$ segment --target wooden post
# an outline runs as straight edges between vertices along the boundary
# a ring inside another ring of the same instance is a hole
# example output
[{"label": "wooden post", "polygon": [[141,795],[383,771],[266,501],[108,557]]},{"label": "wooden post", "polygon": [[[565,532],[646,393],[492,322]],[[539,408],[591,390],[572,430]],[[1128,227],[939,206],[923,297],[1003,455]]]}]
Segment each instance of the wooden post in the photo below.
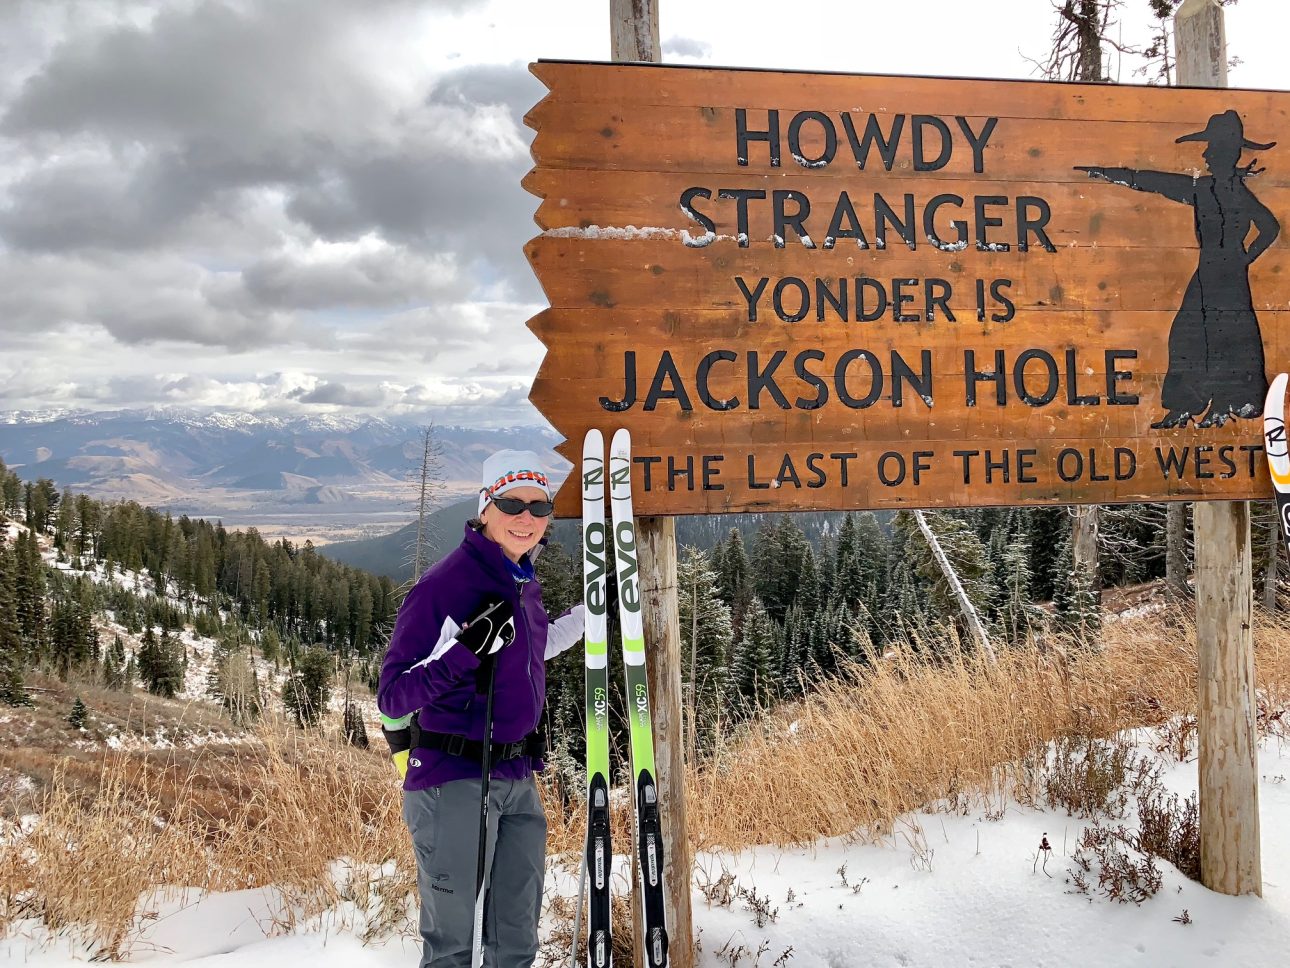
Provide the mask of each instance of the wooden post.
[{"label": "wooden post", "polygon": [[[1194,506],[1199,684],[1198,711],[1200,839],[1202,884],[1218,892],[1233,895],[1262,893],[1254,689],[1254,662],[1251,624],[1253,601],[1249,502],[1201,501]],[[1174,18],[1179,85],[1226,87],[1227,73],[1223,11],[1214,0],[1186,0]]]},{"label": "wooden post", "polygon": [[[694,956],[691,905],[692,853],[687,832],[681,674],[682,668],[674,517],[642,517],[638,523],[640,582],[643,606],[648,682],[654,730],[655,754],[664,856],[665,905],[669,938],[668,964],[673,968],[694,968]],[[657,0],[610,0],[611,60],[661,62]],[[638,896],[633,906],[636,952],[644,951],[642,910]]]},{"label": "wooden post", "polygon": [[1224,12],[1215,0],[1185,0],[1174,17],[1175,47],[1175,58],[1177,66],[1177,84],[1185,86],[1217,88],[1228,86],[1228,75]]},{"label": "wooden post", "polygon": [[[686,827],[685,780],[681,669],[675,517],[642,517],[637,528],[645,640],[648,657],[647,671],[654,727],[655,749],[665,861],[664,874],[669,942],[669,965],[673,968],[694,968],[690,896],[693,858]],[[641,944],[641,919],[638,905],[636,923],[637,937]]]}]

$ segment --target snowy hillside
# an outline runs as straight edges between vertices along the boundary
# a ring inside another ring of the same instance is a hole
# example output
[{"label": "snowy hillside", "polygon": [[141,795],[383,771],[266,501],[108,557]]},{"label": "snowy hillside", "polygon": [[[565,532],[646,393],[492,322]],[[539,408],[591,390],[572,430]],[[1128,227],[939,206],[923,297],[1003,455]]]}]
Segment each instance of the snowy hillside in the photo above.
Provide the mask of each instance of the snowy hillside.
[{"label": "snowy hillside", "polygon": [[[216,639],[197,634],[190,625],[176,635],[187,653],[183,685],[175,695],[179,701],[211,702],[208,686],[215,667]],[[76,567],[77,562],[59,558],[49,537],[38,536],[42,560],[49,566],[72,576],[84,576],[97,583],[110,583],[140,595],[153,592],[153,581],[148,575],[115,568],[109,576],[102,562],[95,563],[88,569]],[[133,634],[110,613],[96,622],[102,644],[110,643],[114,637],[121,638],[127,656],[137,656],[142,644],[140,635]],[[284,666],[276,667],[255,653],[252,658],[259,681],[274,704],[280,703],[283,684],[290,672]],[[374,700],[363,686],[356,686],[358,693],[351,699],[360,710],[365,724],[370,731],[379,731],[379,716]],[[342,689],[334,688],[329,698],[329,711],[338,714],[343,710],[344,694]],[[172,581],[166,599],[181,610],[185,605]],[[24,527],[10,521],[6,526],[11,537]],[[192,746],[213,739],[189,736],[186,741]],[[168,744],[162,736],[158,745],[163,748]]]},{"label": "snowy hillside", "polygon": [[[1284,965],[1290,945],[1290,842],[1277,834],[1290,822],[1290,753],[1271,741],[1260,750],[1264,898],[1217,896],[1163,864],[1160,892],[1139,906],[1111,900],[1098,891],[1095,872],[1089,894],[1078,892],[1072,879],[1076,841],[1089,822],[1007,800],[963,811],[907,814],[879,844],[864,844],[836,838],[804,849],[759,848],[736,853],[700,854],[696,860],[693,901],[702,968],[772,968],[1053,968],[1095,965],[1101,968],[1199,968],[1206,965]],[[200,897],[185,891],[140,900],[139,940],[130,961],[168,968],[195,965],[289,968],[405,968],[418,958],[414,940],[385,931],[368,945],[360,939],[390,916],[366,901],[369,881],[381,871],[334,868],[338,902],[327,914],[284,931],[276,891],[245,891]],[[33,922],[0,944],[0,958],[10,964],[54,968],[86,962],[88,955],[69,937],[54,937]],[[548,876],[545,930],[568,926],[554,911],[570,911],[575,879],[554,859]],[[1182,795],[1196,791],[1196,763],[1163,763],[1166,786]],[[1155,735],[1144,731],[1133,737],[1144,754],[1157,758]],[[620,856],[615,891],[626,890],[627,860]],[[1045,835],[1054,849],[1046,862],[1037,849]],[[838,796],[825,785],[820,795]]]}]

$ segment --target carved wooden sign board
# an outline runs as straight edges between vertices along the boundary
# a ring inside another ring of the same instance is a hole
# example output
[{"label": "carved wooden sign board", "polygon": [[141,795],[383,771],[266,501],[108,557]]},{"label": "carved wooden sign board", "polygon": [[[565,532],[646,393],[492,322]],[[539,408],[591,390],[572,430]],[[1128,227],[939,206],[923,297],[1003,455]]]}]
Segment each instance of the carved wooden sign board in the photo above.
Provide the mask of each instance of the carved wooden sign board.
[{"label": "carved wooden sign board", "polygon": [[[548,349],[529,398],[567,440],[560,452],[573,461],[586,428],[626,426],[633,435],[637,513],[657,514],[1256,498],[1269,494],[1260,419],[1270,374],[1290,368],[1290,256],[1279,238],[1280,218],[1290,212],[1290,93],[802,73],[541,61],[530,68],[551,92],[530,111],[535,165],[523,185],[542,199],[527,254],[551,304],[529,324]],[[578,514],[576,486],[558,496],[558,514]]]}]

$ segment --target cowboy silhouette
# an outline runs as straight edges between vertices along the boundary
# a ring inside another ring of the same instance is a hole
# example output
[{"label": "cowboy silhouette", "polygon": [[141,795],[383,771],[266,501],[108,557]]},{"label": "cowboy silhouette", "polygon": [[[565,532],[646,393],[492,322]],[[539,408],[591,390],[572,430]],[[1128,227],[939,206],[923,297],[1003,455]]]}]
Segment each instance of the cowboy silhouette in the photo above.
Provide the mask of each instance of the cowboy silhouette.
[{"label": "cowboy silhouette", "polygon": [[[1154,430],[1180,427],[1203,414],[1199,427],[1221,426],[1228,418],[1260,416],[1267,390],[1262,337],[1249,286],[1249,266],[1276,240],[1281,226],[1276,218],[1250,191],[1245,180],[1261,171],[1254,163],[1238,167],[1243,149],[1266,151],[1276,145],[1246,141],[1240,116],[1232,109],[1212,116],[1204,130],[1179,137],[1175,142],[1206,141],[1203,156],[1211,174],[1200,178],[1187,174],[1092,166],[1076,166],[1076,170],[1140,191],[1151,192],[1193,207],[1199,250],[1199,264],[1189,282],[1169,334],[1169,365],[1161,393],[1161,405],[1169,412],[1153,426]],[[1246,247],[1245,241],[1253,224],[1258,232]]]}]

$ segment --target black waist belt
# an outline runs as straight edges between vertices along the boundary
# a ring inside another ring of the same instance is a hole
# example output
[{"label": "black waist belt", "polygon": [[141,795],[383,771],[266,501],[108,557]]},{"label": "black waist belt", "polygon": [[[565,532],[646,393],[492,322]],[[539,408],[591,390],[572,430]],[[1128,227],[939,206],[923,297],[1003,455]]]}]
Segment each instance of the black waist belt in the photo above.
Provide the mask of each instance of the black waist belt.
[{"label": "black waist belt", "polygon": [[[418,730],[413,743],[416,748],[435,750],[462,757],[481,763],[483,759],[484,743],[458,735]],[[510,743],[493,743],[491,749],[491,760],[494,764],[524,756],[540,759],[544,757],[546,752],[545,736],[538,732],[534,732],[518,741]]]}]

